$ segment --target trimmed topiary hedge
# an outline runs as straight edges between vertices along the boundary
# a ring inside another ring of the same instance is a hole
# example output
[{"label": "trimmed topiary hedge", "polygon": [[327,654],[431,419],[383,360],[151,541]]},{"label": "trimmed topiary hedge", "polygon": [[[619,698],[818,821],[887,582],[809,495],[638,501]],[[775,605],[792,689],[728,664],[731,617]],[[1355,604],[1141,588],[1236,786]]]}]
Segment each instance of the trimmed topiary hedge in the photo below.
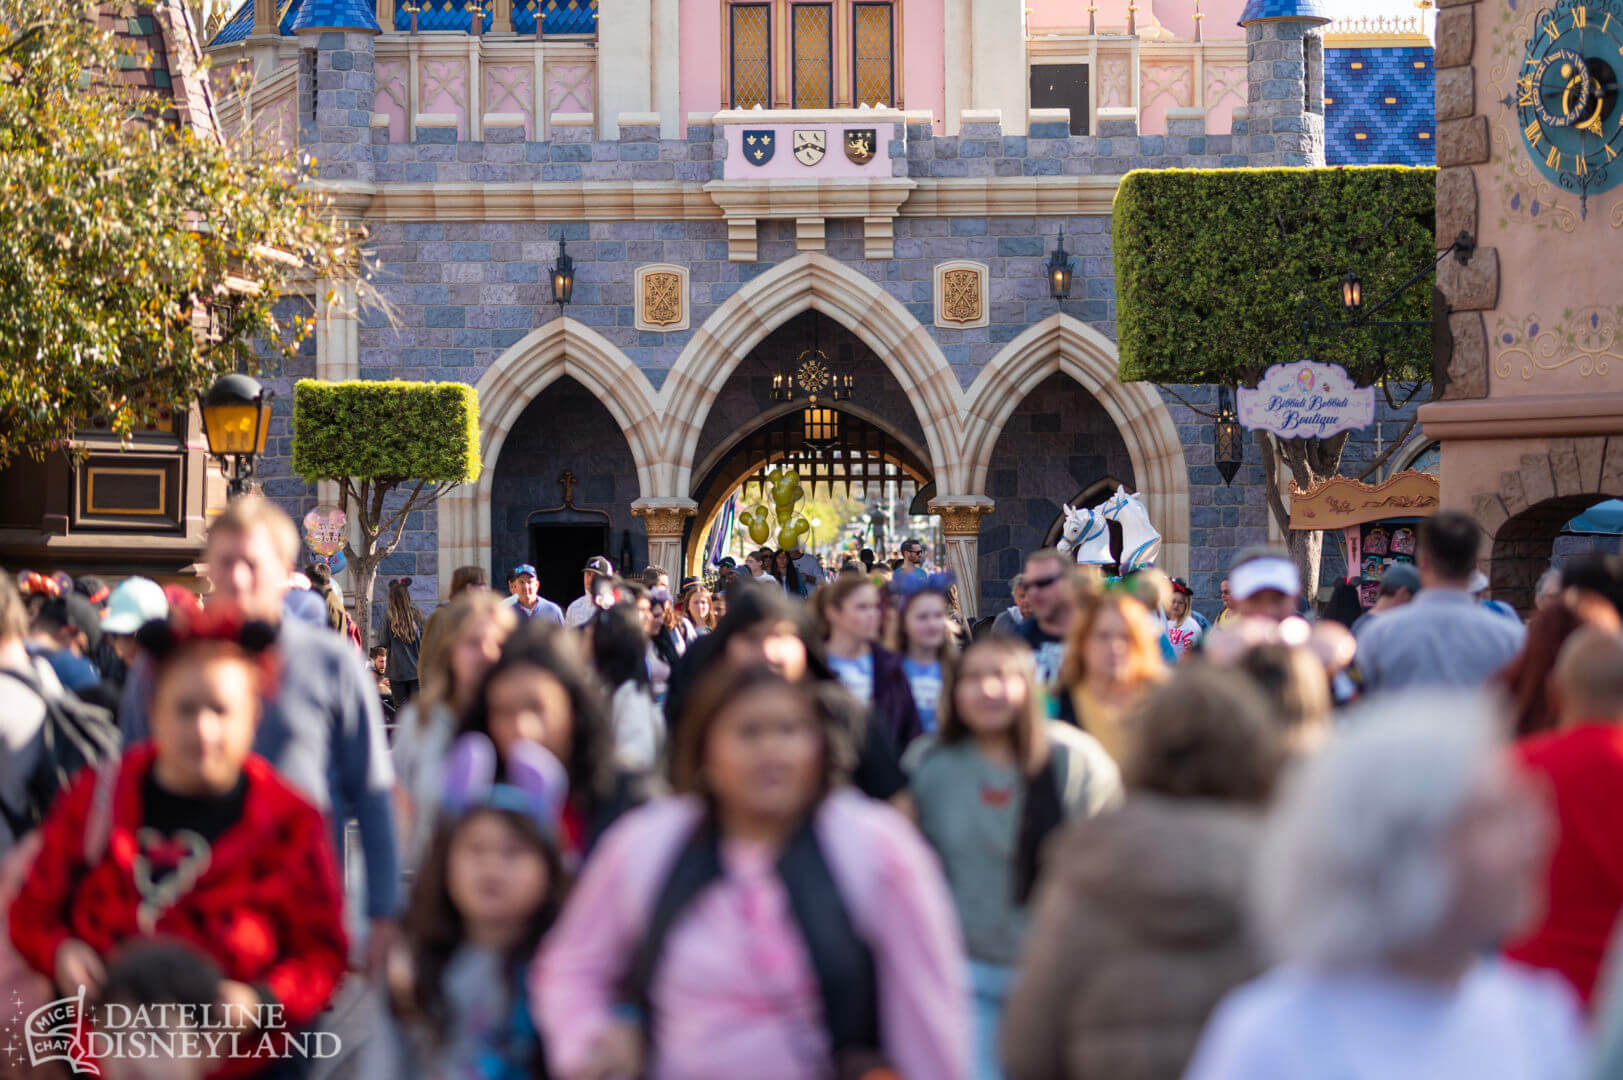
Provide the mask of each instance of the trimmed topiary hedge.
[{"label": "trimmed topiary hedge", "polygon": [[477,480],[481,469],[477,391],[467,384],[450,382],[366,381],[328,382],[305,379],[296,384],[294,396],[292,470],[308,482],[327,479],[358,478],[444,482]]},{"label": "trimmed topiary hedge", "polygon": [[[1371,167],[1135,171],[1124,177],[1113,206],[1113,235],[1120,379],[1175,383],[1252,383],[1269,366],[1302,358],[1304,349],[1297,304],[1308,297],[1322,304],[1331,318],[1343,318],[1338,283],[1350,268],[1361,277],[1366,307],[1378,302],[1437,254],[1433,238],[1435,168]],[[1368,332],[1315,338],[1311,348],[1317,360],[1342,364],[1363,385],[1383,376],[1407,380],[1429,378],[1433,337],[1425,329],[1405,332],[1383,361]],[[1399,320],[1430,319],[1431,282],[1423,279],[1375,318]]]}]

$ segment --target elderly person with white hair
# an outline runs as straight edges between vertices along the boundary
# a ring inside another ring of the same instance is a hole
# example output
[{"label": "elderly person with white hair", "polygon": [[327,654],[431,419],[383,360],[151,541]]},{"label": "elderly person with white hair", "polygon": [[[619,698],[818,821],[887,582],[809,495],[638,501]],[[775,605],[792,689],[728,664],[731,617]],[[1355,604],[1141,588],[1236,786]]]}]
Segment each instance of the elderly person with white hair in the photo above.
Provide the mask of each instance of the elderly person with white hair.
[{"label": "elderly person with white hair", "polygon": [[1294,777],[1271,816],[1262,852],[1255,902],[1257,929],[1279,963],[1271,972],[1229,994],[1208,1026],[1185,1080],[1468,1078],[1475,1080],[1567,1080],[1583,1073],[1584,1038],[1575,1000],[1557,977],[1497,959],[1492,950],[1533,916],[1551,829],[1534,794],[1512,769],[1497,737],[1491,707],[1482,699],[1404,695],[1363,711]]}]

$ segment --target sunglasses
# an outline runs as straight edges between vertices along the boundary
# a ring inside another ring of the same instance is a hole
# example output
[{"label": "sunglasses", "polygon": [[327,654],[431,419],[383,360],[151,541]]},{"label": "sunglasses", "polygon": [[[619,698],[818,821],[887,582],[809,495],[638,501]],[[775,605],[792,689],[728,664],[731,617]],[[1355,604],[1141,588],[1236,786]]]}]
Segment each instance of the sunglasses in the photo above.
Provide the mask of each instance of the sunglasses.
[{"label": "sunglasses", "polygon": [[1052,585],[1060,581],[1064,575],[1061,573],[1046,577],[1026,580],[1025,585],[1026,589],[1041,589]]}]

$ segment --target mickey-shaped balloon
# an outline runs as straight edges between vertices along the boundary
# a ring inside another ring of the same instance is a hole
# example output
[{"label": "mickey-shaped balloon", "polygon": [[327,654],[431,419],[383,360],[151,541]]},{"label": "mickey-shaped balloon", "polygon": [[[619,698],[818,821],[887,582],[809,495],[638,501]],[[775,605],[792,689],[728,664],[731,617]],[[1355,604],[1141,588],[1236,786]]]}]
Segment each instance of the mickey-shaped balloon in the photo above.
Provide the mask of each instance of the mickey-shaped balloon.
[{"label": "mickey-shaped balloon", "polygon": [[740,521],[746,526],[750,539],[758,545],[766,543],[771,534],[772,518],[770,513],[765,506],[758,506],[743,512],[740,516]]}]

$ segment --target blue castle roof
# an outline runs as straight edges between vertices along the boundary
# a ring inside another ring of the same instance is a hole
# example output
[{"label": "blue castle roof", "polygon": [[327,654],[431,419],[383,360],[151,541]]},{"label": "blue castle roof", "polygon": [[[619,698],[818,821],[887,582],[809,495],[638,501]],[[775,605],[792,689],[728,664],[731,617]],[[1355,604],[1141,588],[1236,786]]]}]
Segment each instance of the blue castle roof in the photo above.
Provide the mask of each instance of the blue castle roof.
[{"label": "blue castle roof", "polygon": [[300,0],[297,11],[293,18],[292,28],[295,32],[312,29],[353,30],[381,32],[381,28],[376,16],[374,4],[368,0]]},{"label": "blue castle roof", "polygon": [[1435,161],[1434,69],[1431,47],[1395,47],[1326,48],[1324,63],[1325,156],[1328,165],[1402,164],[1429,165]]},{"label": "blue castle roof", "polygon": [[[543,30],[546,35],[595,34],[599,0],[513,0],[513,30],[520,35],[534,35],[537,10],[544,14]],[[471,22],[464,0],[419,0],[418,27],[420,31],[469,31]],[[278,0],[278,34],[289,35],[301,27],[336,27],[335,23],[306,21],[299,17],[307,2],[325,8],[334,5],[334,0]],[[253,31],[253,0],[244,0],[208,45],[229,45],[244,41]],[[404,10],[410,0],[395,0],[392,29],[403,32],[410,29],[410,14]],[[491,31],[493,13],[487,0],[483,30]],[[375,23],[365,27],[346,23],[342,28],[375,28]],[[373,7],[359,3],[369,13]]]},{"label": "blue castle roof", "polygon": [[1277,19],[1302,19],[1324,24],[1332,21],[1330,0],[1249,0],[1237,24],[1243,26],[1254,21]]},{"label": "blue castle roof", "polygon": [[[210,42],[209,46],[234,44],[246,39],[253,31],[253,0],[244,1]],[[278,0],[278,33],[285,35],[292,33],[292,20],[300,0]]]}]

